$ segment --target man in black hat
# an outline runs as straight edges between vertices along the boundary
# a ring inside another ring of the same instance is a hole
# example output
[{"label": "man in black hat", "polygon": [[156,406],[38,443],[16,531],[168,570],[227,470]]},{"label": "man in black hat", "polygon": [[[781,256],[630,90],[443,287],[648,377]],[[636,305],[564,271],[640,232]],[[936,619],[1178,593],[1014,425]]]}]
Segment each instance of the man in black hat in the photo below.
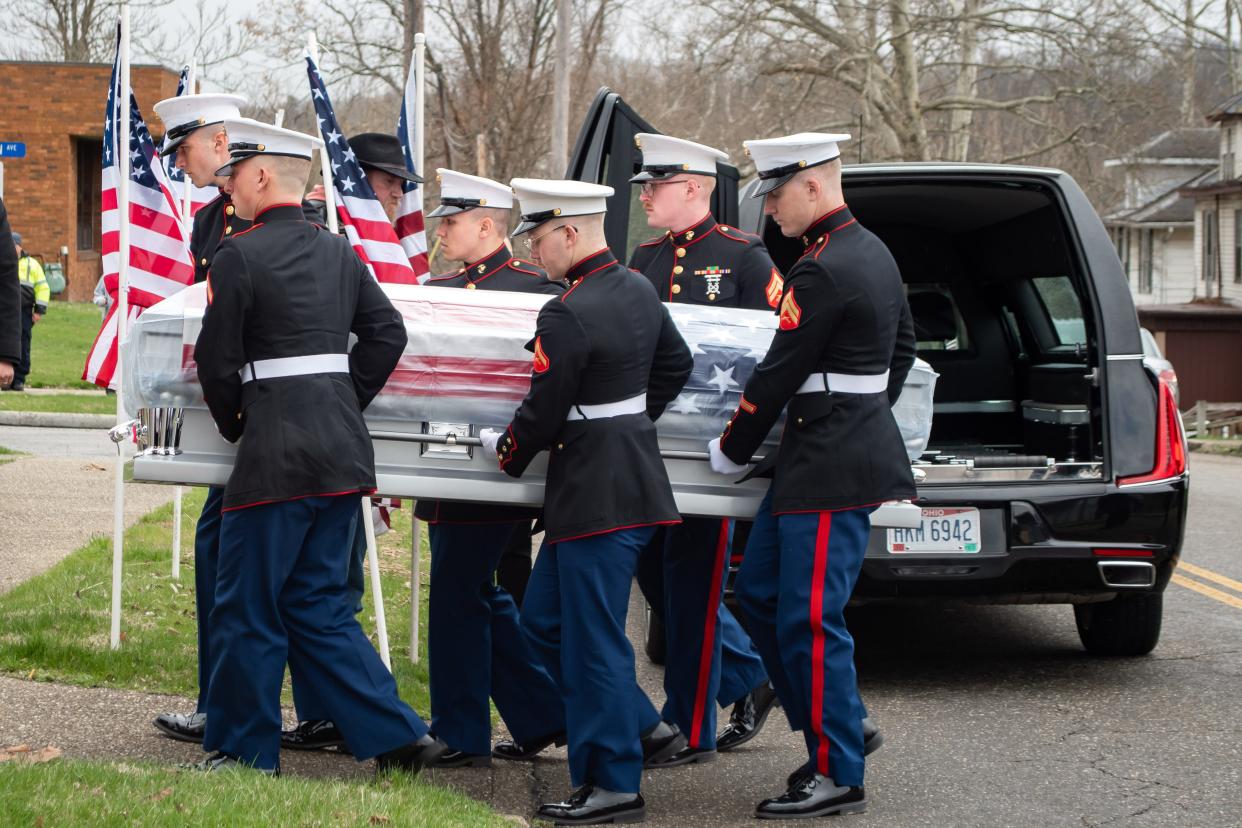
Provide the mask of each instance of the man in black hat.
[{"label": "man in black hat", "polygon": [[[406,169],[403,152],[399,139],[394,135],[370,132],[358,134],[348,139],[348,144],[364,171],[368,182],[390,221],[395,222],[397,209],[404,190],[404,182],[423,183],[423,178]],[[319,223],[326,226],[326,201],[323,184],[315,186],[306,198],[304,206],[317,212]]]}]

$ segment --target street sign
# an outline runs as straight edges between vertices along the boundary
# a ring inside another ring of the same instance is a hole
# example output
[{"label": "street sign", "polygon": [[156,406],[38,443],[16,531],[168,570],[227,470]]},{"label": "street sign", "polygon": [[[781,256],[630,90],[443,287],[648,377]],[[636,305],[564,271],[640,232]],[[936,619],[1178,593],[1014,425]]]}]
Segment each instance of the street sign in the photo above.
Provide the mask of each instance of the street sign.
[{"label": "street sign", "polygon": [[22,142],[0,141],[0,158],[24,158],[26,154],[26,145]]}]

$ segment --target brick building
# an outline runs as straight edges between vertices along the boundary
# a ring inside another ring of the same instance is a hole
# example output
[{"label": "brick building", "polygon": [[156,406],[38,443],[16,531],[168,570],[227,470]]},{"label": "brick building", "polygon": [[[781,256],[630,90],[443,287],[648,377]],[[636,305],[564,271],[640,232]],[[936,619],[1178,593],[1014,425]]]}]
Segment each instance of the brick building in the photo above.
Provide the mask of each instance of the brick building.
[{"label": "brick building", "polygon": [[[112,65],[13,61],[0,61],[0,89],[5,89],[5,104],[0,109],[0,140],[26,143],[25,158],[4,158],[4,199],[13,229],[22,234],[26,250],[48,262],[62,262],[67,279],[67,290],[59,297],[79,301],[89,300],[101,272],[100,241],[100,192],[103,122]],[[135,65],[131,75],[134,92],[154,135],[163,132],[152,108],[155,102],[175,95],[179,74],[161,66]]]}]

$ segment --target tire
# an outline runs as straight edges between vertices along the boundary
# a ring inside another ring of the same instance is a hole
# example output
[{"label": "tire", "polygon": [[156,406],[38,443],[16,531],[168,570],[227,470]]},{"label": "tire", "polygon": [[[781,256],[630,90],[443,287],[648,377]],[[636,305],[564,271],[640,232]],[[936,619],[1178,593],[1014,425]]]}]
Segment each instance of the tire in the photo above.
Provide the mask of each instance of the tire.
[{"label": "tire", "polygon": [[649,660],[653,663],[659,665],[664,665],[666,658],[666,634],[665,627],[662,617],[651,609],[650,605],[645,605],[644,650]]},{"label": "tire", "polygon": [[1119,597],[1109,602],[1074,605],[1074,612],[1080,638],[1088,653],[1099,656],[1139,656],[1149,654],[1159,641],[1162,623],[1163,594],[1157,593]]}]

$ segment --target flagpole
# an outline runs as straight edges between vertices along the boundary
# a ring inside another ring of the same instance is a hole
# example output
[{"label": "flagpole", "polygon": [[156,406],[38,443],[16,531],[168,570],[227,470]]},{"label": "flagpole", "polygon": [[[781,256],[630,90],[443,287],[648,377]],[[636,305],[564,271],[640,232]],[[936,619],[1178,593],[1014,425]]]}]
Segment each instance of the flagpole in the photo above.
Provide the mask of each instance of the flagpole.
[{"label": "flagpole", "polygon": [[[181,531],[183,504],[183,488],[176,485],[174,498],[171,578],[180,581],[181,545]],[[183,235],[188,244],[191,237],[192,227],[192,182],[188,174],[183,173],[182,213]],[[195,94],[196,76],[196,64],[192,50],[187,73],[185,94],[191,95]]]},{"label": "flagpole", "polygon": [[[320,150],[321,175],[325,192],[325,211],[329,231],[333,234],[339,233],[339,227],[331,168],[327,148],[327,139],[325,138]],[[307,36],[307,52],[316,65],[317,70],[321,71],[317,38],[314,32],[310,31]]]},{"label": "flagpole", "polygon": [[[128,310],[128,274],[130,249],[129,218],[129,199],[130,157],[132,120],[130,109],[131,90],[129,45],[130,27],[128,3],[122,3],[120,11],[120,37],[118,53],[120,92],[114,117],[113,132],[117,149],[118,182],[117,187],[119,226],[118,296],[116,309],[117,329],[117,358],[114,378],[116,385],[117,423],[124,423],[126,418],[123,402],[123,364],[119,354],[126,334]],[[124,471],[125,459],[122,445],[117,443],[118,453],[114,475],[114,509],[110,644],[113,650],[120,648],[120,621],[122,590],[124,511]]]},{"label": "flagpole", "polygon": [[[415,77],[416,104],[413,113],[415,136],[415,171],[426,181],[430,180],[425,169],[424,113],[425,87],[425,34],[420,32],[414,35],[414,45],[411,70]],[[411,613],[410,662],[417,664],[420,660],[421,571],[420,533],[420,522],[414,514],[414,502],[411,506]],[[434,257],[434,249],[429,257],[429,263]]]}]

